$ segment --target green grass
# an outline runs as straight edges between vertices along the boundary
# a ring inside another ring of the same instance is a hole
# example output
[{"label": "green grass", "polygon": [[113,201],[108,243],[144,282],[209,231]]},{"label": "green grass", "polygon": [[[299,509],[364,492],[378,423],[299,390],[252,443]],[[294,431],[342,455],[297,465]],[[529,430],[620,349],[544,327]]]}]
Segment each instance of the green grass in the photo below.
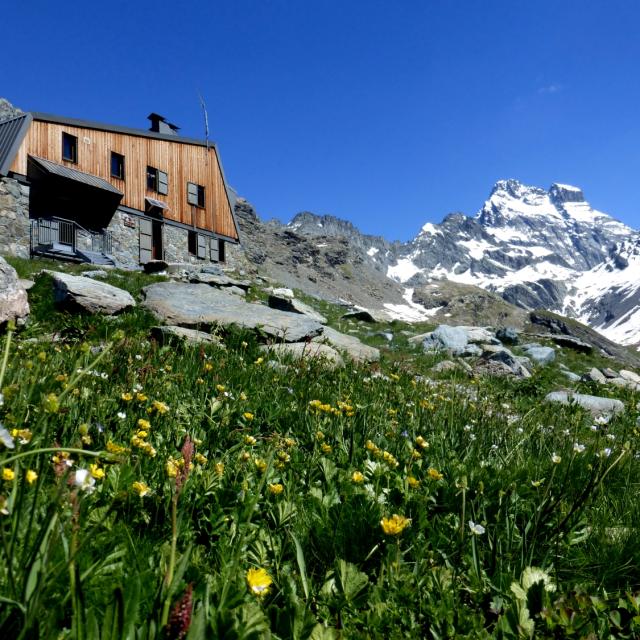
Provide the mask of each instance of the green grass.
[{"label": "green grass", "polygon": [[[529,380],[473,379],[462,373],[432,375],[428,370],[441,356],[422,356],[405,345],[386,347],[380,366],[329,371],[318,364],[290,362],[284,370],[270,367],[251,334],[233,331],[225,334],[225,347],[162,347],[147,338],[152,319],[138,309],[110,319],[57,312],[46,275],[31,290],[32,326],[0,339],[0,354],[8,354],[5,366],[0,359],[1,421],[16,445],[0,451],[0,633],[2,638],[435,638],[636,638],[640,632],[639,567],[640,473],[637,394],[617,389],[610,391],[626,403],[627,411],[604,426],[577,408],[544,404],[543,395],[563,379],[557,365],[539,369]],[[412,521],[399,535],[386,535],[380,522],[396,513]],[[152,278],[137,274],[109,281],[135,292]],[[269,588],[255,594],[247,580],[249,569],[263,569]],[[577,371],[596,361],[562,351],[559,357]],[[174,613],[180,604],[193,615],[183,637]],[[531,567],[539,567],[549,577],[530,579]],[[355,323],[361,336],[379,328]],[[337,311],[333,309],[332,323],[344,330]],[[394,342],[406,326],[394,324]]]}]

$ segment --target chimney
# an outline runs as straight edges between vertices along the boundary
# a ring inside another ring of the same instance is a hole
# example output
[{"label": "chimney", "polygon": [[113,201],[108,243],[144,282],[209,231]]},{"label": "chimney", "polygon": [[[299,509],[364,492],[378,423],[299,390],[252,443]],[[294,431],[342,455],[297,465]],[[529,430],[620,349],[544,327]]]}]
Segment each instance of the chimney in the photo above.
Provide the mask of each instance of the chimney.
[{"label": "chimney", "polygon": [[151,121],[151,125],[149,129],[150,131],[167,135],[177,135],[179,127],[169,122],[162,116],[156,113],[151,113],[147,118]]}]

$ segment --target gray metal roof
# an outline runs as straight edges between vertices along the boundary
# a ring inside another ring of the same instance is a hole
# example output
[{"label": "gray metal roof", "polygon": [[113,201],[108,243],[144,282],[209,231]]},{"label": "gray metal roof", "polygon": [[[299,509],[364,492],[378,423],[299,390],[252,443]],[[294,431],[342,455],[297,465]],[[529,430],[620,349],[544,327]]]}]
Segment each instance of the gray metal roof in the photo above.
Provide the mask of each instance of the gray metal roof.
[{"label": "gray metal roof", "polygon": [[6,120],[0,121],[0,176],[8,174],[11,165],[26,133],[32,120],[31,115],[27,113]]},{"label": "gray metal roof", "polygon": [[48,173],[79,182],[100,189],[109,191],[122,197],[123,193],[104,179],[61,165],[45,159],[34,156],[28,156],[31,160]]},{"label": "gray metal roof", "polygon": [[211,142],[208,144],[204,141],[171,134],[164,134],[147,130],[105,124],[93,121],[83,120],[36,112],[30,112],[34,120],[54,123],[83,128],[114,132],[123,134],[182,143],[206,147],[215,147],[215,144]]},{"label": "gray metal roof", "polygon": [[168,205],[165,203],[159,200],[149,197],[145,197],[145,200],[151,205],[155,207],[157,207],[164,210],[165,209],[169,209]]}]

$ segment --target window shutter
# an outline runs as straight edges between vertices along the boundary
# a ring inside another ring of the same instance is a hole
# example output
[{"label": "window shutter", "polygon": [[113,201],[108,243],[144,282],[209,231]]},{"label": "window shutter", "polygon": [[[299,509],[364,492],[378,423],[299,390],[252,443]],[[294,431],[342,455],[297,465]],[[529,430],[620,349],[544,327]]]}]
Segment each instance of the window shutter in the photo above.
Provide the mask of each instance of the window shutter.
[{"label": "window shutter", "polygon": [[164,195],[168,194],[168,174],[158,170],[157,192]]},{"label": "window shutter", "polygon": [[140,219],[139,222],[139,234],[140,256],[140,263],[144,264],[148,262],[152,259],[152,220]]},{"label": "window shutter", "polygon": [[206,237],[202,234],[198,234],[197,238],[198,242],[197,253],[197,257],[202,259],[206,258]]},{"label": "window shutter", "polygon": [[210,260],[213,262],[219,262],[219,246],[217,238],[210,237]]},{"label": "window shutter", "polygon": [[198,206],[198,189],[196,184],[189,182],[187,184],[187,199],[188,203],[194,205]]}]

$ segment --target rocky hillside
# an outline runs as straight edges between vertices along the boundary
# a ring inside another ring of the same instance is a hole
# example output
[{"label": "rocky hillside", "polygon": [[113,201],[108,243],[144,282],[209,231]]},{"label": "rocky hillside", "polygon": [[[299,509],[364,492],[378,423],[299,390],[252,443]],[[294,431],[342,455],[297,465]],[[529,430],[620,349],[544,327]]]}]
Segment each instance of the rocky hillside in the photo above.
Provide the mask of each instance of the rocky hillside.
[{"label": "rocky hillside", "polygon": [[11,104],[8,100],[0,97],[0,120],[4,120],[18,115],[23,113],[20,109]]}]

